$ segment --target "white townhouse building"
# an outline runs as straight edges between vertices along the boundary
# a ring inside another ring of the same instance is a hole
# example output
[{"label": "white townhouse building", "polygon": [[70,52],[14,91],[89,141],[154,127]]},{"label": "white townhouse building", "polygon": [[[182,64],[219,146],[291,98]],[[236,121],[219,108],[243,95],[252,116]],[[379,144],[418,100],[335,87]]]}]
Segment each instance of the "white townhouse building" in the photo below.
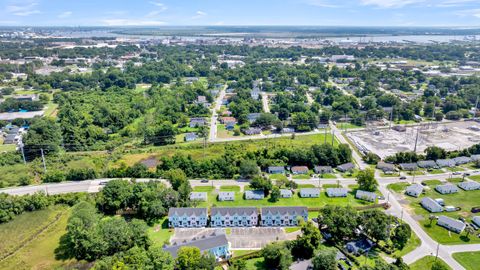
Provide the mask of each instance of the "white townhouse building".
[{"label": "white townhouse building", "polygon": [[208,218],[207,208],[170,208],[168,215],[169,223],[169,227],[174,228],[191,228],[206,227]]},{"label": "white townhouse building", "polygon": [[258,211],[256,207],[211,207],[210,218],[211,216],[210,225],[212,227],[250,227],[258,225]]},{"label": "white townhouse building", "polygon": [[293,207],[265,207],[261,208],[260,212],[261,218],[261,226],[297,226],[299,218],[305,221],[309,220],[308,219],[308,211],[307,207],[295,206]]},{"label": "white townhouse building", "polygon": [[444,210],[442,206],[436,201],[428,197],[424,197],[426,198],[423,198],[420,204],[427,210],[430,212],[434,213],[441,212]]},{"label": "white townhouse building", "polygon": [[439,185],[435,187],[435,190],[442,194],[448,194],[457,193],[458,191],[458,187],[452,184],[445,184],[443,185]]}]

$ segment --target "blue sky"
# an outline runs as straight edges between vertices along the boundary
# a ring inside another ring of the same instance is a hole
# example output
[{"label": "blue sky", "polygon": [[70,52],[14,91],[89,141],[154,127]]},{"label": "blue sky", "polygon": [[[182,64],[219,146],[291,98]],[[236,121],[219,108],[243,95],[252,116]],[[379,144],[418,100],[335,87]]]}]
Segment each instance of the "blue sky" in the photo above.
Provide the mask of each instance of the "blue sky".
[{"label": "blue sky", "polygon": [[127,26],[131,25],[148,26],[177,25],[309,25],[332,26],[480,26],[480,0],[0,0],[0,25],[61,26]]}]

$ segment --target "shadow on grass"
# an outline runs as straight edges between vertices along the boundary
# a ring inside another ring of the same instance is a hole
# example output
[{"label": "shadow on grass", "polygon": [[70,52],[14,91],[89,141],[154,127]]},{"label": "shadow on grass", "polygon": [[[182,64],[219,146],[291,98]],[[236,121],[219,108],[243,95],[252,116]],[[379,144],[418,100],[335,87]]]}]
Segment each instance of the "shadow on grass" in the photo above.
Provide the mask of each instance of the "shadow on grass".
[{"label": "shadow on grass", "polygon": [[470,238],[464,235],[463,235],[459,237],[461,241],[462,240],[464,242],[470,242]]}]

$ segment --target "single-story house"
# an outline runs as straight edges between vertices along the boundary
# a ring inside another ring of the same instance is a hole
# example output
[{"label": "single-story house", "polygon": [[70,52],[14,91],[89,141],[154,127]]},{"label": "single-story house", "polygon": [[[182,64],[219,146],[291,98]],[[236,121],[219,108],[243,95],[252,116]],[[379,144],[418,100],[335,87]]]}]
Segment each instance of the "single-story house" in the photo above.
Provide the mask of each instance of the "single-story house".
[{"label": "single-story house", "polygon": [[230,249],[230,245],[225,234],[221,234],[219,235],[215,235],[207,236],[199,238],[195,238],[191,241],[185,242],[181,242],[177,243],[175,242],[171,245],[164,248],[166,252],[170,253],[173,258],[177,257],[178,250],[182,247],[187,246],[191,246],[199,248],[201,253],[210,253],[214,255],[217,261],[230,258],[232,254],[231,255]]},{"label": "single-story house", "polygon": [[361,190],[357,190],[355,197],[356,198],[362,200],[364,200],[374,202],[376,200],[377,196],[377,194],[373,192],[370,192]]},{"label": "single-story house", "polygon": [[347,197],[348,191],[346,188],[327,188],[326,191],[328,197]]},{"label": "single-story house", "polygon": [[418,167],[416,163],[403,163],[399,164],[400,168],[405,171],[413,171],[418,170]]},{"label": "single-story house", "polygon": [[286,128],[282,128],[281,133],[285,134],[286,133],[294,133],[295,131],[295,129],[290,127],[284,127]]},{"label": "single-story house", "polygon": [[424,198],[423,198],[420,204],[427,210],[430,212],[434,213],[441,212],[444,210],[442,206],[436,201],[428,197]]},{"label": "single-story house", "polygon": [[271,174],[283,174],[285,172],[285,168],[282,166],[269,166],[267,170],[268,173]]},{"label": "single-story house", "polygon": [[337,170],[341,172],[345,172],[354,170],[355,169],[355,165],[352,163],[344,163],[346,164],[342,164],[336,167]]},{"label": "single-story house", "polygon": [[17,135],[15,134],[7,134],[3,142],[3,144],[15,144],[17,140]]},{"label": "single-story house", "polygon": [[442,194],[448,194],[457,193],[458,191],[458,187],[452,184],[445,184],[443,185],[437,185],[435,188],[435,190]]},{"label": "single-story house", "polygon": [[479,227],[480,227],[480,216],[475,216],[474,218],[473,216],[472,222]]},{"label": "single-story house", "polygon": [[246,129],[243,131],[245,135],[256,135],[261,134],[261,129],[259,128],[250,128]]},{"label": "single-story house", "polygon": [[291,198],[293,196],[293,192],[291,190],[287,189],[280,189],[280,197],[283,198]]},{"label": "single-story house", "polygon": [[395,165],[393,164],[382,162],[378,162],[377,166],[375,167],[380,170],[381,170],[385,173],[390,172],[395,172],[396,170]]},{"label": "single-story house", "polygon": [[235,192],[219,192],[218,197],[218,201],[234,201],[235,196]]},{"label": "single-story house", "polygon": [[232,117],[222,117],[220,120],[220,122],[223,124],[227,124],[225,123],[231,122],[235,123],[236,122],[236,118]]},{"label": "single-story house", "polygon": [[438,167],[436,162],[433,160],[422,160],[417,162],[418,167],[426,169],[431,169],[436,168]]},{"label": "single-story house", "polygon": [[197,135],[194,133],[186,133],[184,139],[185,142],[188,142],[193,141],[197,139]]},{"label": "single-story house", "polygon": [[226,130],[231,131],[235,129],[235,124],[237,123],[233,122],[226,122],[225,125]]},{"label": "single-story house", "polygon": [[317,174],[322,174],[333,173],[333,168],[330,166],[315,166],[314,168],[314,172]]},{"label": "single-story house", "polygon": [[191,192],[190,195],[190,200],[193,201],[207,201],[207,192]]},{"label": "single-story house", "polygon": [[413,197],[418,197],[423,193],[424,187],[420,184],[415,184],[408,186],[405,192],[405,194],[406,194]]},{"label": "single-story house", "polygon": [[472,162],[472,161],[471,157],[461,156],[459,157],[457,157],[453,159],[455,161],[456,165],[460,165],[465,164],[471,162]]},{"label": "single-story house", "polygon": [[479,190],[480,188],[480,183],[473,181],[463,181],[465,182],[461,182],[457,185],[461,188],[466,191],[475,190]]},{"label": "single-story house", "polygon": [[265,195],[263,190],[249,190],[245,191],[245,199],[248,200],[260,200],[264,199]]},{"label": "single-story house", "polygon": [[480,160],[480,155],[472,155],[471,157],[472,161],[475,161]]},{"label": "single-story house", "polygon": [[454,167],[456,166],[456,162],[452,159],[440,159],[436,161],[438,166],[438,167],[442,168],[447,167]]},{"label": "single-story house", "polygon": [[466,225],[466,224],[459,220],[453,219],[449,217],[444,216],[440,216],[437,221],[437,225],[441,226],[451,231],[458,233],[460,233],[465,229]]},{"label": "single-story house", "polygon": [[374,245],[374,243],[370,240],[367,238],[363,238],[356,241],[352,241],[347,243],[345,247],[347,250],[347,251],[356,255],[360,255],[364,253],[369,252]]},{"label": "single-story house", "polygon": [[305,198],[318,198],[320,195],[320,189],[316,188],[304,188],[300,189],[300,197]]},{"label": "single-story house", "polygon": [[203,118],[192,118],[191,117],[189,126],[192,128],[204,126],[206,124],[206,120]]},{"label": "single-story house", "polygon": [[303,166],[294,166],[291,168],[292,174],[297,174],[295,175],[302,174],[308,174],[309,169],[307,168],[309,167]]}]

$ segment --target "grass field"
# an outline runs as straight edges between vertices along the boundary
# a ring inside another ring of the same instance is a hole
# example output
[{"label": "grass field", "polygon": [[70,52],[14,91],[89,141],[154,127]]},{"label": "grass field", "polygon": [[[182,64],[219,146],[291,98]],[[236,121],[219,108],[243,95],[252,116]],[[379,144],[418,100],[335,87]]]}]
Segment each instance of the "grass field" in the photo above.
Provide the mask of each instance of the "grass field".
[{"label": "grass field", "polygon": [[387,188],[395,192],[399,193],[403,193],[403,192],[409,185],[409,183],[399,182],[401,183],[393,183],[388,185]]},{"label": "grass field", "polygon": [[155,246],[162,246],[166,243],[168,243],[170,238],[173,234],[174,230],[169,228],[168,225],[168,218],[164,218],[156,224],[150,227],[148,231],[149,238],[152,240],[152,244]]},{"label": "grass field", "polygon": [[[18,250],[15,254],[0,262],[0,269],[55,269],[72,262],[66,262],[55,260],[54,250],[58,247],[60,237],[65,233],[66,226],[69,215],[69,210],[65,207],[57,206],[49,209],[23,214],[18,217],[14,220],[8,223],[0,225],[0,240],[2,249],[1,254],[5,254],[6,251]],[[21,244],[25,244],[22,248],[18,249]]]},{"label": "grass field", "polygon": [[[0,153],[3,152],[8,152],[15,151],[16,149],[16,145],[12,144],[6,144],[8,145],[0,144]],[[2,141],[1,143],[3,143]]]},{"label": "grass field", "polygon": [[453,255],[454,259],[458,261],[465,269],[470,270],[475,270],[479,269],[480,265],[480,251],[476,251],[478,252],[472,252],[454,253]]},{"label": "grass field", "polygon": [[468,178],[472,180],[479,181],[480,181],[480,175],[476,175],[474,176],[469,176]]},{"label": "grass field", "polygon": [[[353,191],[349,193],[346,198],[331,198],[327,197],[325,192],[321,192],[321,196],[318,198],[300,198],[297,190],[292,198],[280,198],[278,202],[271,202],[268,197],[261,200],[244,200],[242,192],[238,192],[239,188],[234,190],[233,186],[228,188],[229,191],[235,191],[235,201],[217,201],[218,190],[217,190],[210,186],[205,187],[195,187],[193,191],[200,192],[207,192],[207,202],[199,202],[197,207],[210,207],[214,206],[223,207],[235,207],[252,206],[256,207],[271,206],[304,206],[312,208],[322,207],[328,204],[333,205],[343,205],[360,206],[369,205],[370,203],[355,199]],[[313,185],[299,185],[298,189],[303,188],[313,187]],[[246,187],[247,191],[250,188]]]},{"label": "grass field", "polygon": [[[433,256],[427,256],[411,264],[410,267],[411,270],[430,270],[435,261],[435,257]],[[438,258],[437,260],[441,262],[446,268],[447,269],[452,269],[447,264],[440,259]]]},{"label": "grass field", "polygon": [[414,211],[418,218],[419,222],[427,233],[435,240],[443,244],[457,244],[480,243],[480,238],[476,237],[472,235],[468,238],[465,237],[465,233],[459,234],[449,231],[439,226],[438,227],[434,221],[430,226],[430,221],[429,219],[430,213],[421,207],[420,202],[423,197],[440,198],[444,199],[446,205],[451,205],[462,208],[462,210],[455,212],[448,212],[438,213],[435,215],[444,215],[456,219],[463,217],[469,221],[473,216],[469,209],[475,206],[480,206],[480,190],[472,191],[464,191],[460,189],[458,193],[453,194],[443,195],[435,191],[434,188],[438,183],[434,179],[429,181],[423,181],[428,183],[428,187],[423,195],[418,198],[414,198],[406,196],[407,200],[410,201],[410,208]]}]

